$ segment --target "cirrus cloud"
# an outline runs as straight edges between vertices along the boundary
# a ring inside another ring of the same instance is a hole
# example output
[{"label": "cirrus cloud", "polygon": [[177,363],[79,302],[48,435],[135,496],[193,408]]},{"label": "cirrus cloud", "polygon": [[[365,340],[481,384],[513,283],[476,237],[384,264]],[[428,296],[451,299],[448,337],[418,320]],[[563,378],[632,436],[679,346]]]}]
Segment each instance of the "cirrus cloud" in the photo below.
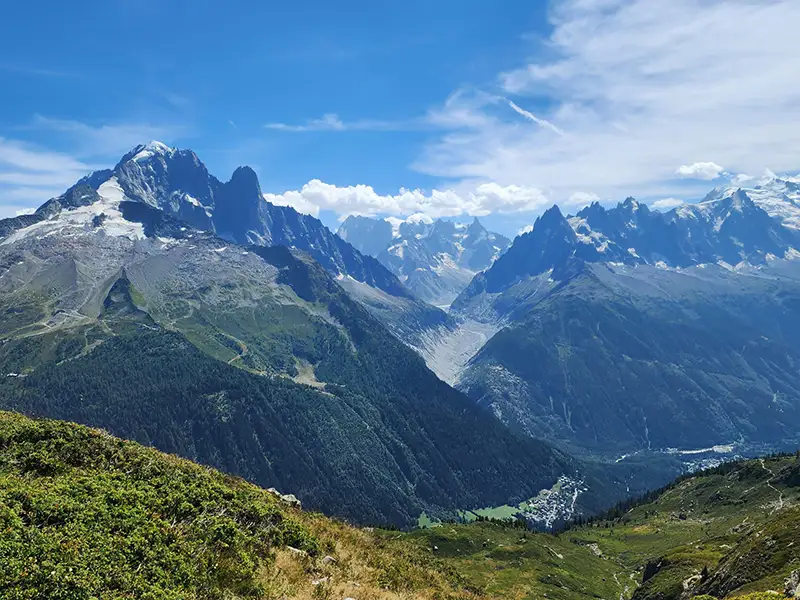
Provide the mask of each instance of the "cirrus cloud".
[{"label": "cirrus cloud", "polygon": [[69,155],[44,149],[19,141],[0,137],[0,218],[16,216],[37,207],[50,198],[60,194],[68,187],[92,170],[91,166]]},{"label": "cirrus cloud", "polygon": [[364,119],[349,121],[343,121],[336,113],[327,113],[320,118],[312,119],[300,124],[292,124],[280,122],[265,123],[264,128],[271,130],[296,133],[315,132],[373,131],[394,131],[411,129],[425,126],[425,120],[413,119],[395,121]]},{"label": "cirrus cloud", "polygon": [[[707,181],[723,174],[720,163],[733,172],[762,172],[767,165],[782,173],[800,167],[800,129],[791,125],[800,121],[800,46],[795,41],[800,5],[796,0],[675,0],[667,3],[648,0],[554,0],[550,14],[552,30],[535,59],[499,74],[496,88],[476,91],[460,90],[431,113],[447,130],[430,139],[414,168],[429,175],[457,180],[484,179],[504,186],[512,184],[547,189],[555,201],[564,202],[577,190],[589,190],[604,198],[621,198],[631,194],[646,198],[703,197]],[[715,162],[684,164],[686,156],[714,157]],[[508,97],[513,113],[499,111],[497,97]]]}]

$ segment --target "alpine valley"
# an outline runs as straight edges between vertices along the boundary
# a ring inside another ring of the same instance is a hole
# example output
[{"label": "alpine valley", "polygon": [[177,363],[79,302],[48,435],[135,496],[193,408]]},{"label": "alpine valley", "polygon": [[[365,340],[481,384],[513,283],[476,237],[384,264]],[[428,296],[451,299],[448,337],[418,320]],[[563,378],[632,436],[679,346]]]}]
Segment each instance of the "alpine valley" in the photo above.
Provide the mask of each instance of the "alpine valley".
[{"label": "alpine valley", "polygon": [[580,462],[547,443],[509,429],[484,408],[436,377],[419,355],[397,337],[444,335],[456,326],[446,313],[416,298],[388,269],[328,230],[318,220],[264,201],[254,171],[239,167],[226,183],[211,176],[195,154],[154,142],[130,151],[113,169],[92,173],[60,196],[47,201],[33,214],[0,221],[0,401],[5,409],[82,423],[237,474],[254,482],[295,494],[306,506],[360,522],[409,526],[421,516],[446,518],[461,510],[513,505],[542,497],[525,511],[532,523],[547,525],[597,511],[630,493],[662,483],[677,472],[674,460],[657,467]]},{"label": "alpine valley", "polygon": [[210,174],[195,153],[152,142],[128,152],[113,169],[94,172],[31,214],[0,221],[0,388],[2,408],[91,425],[297,495],[309,507],[364,523],[414,524],[475,511],[521,515],[537,527],[551,527],[579,515],[589,516],[620,500],[664,484],[676,474],[730,457],[792,444],[796,438],[799,398],[800,273],[793,258],[800,255],[800,194],[795,180],[774,179],[755,189],[716,189],[705,201],[661,214],[631,199],[610,210],[595,204],[568,218],[554,206],[513,243],[481,226],[415,216],[405,220],[350,217],[335,235],[318,220],[264,200],[255,172],[242,166],[224,183]]}]

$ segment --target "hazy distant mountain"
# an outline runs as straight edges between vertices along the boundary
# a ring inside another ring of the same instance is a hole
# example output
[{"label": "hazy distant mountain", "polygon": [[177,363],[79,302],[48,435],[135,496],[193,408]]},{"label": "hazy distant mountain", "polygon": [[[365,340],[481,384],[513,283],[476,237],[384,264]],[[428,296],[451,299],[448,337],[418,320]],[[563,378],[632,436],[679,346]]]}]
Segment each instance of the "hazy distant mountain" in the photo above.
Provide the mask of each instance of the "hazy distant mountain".
[{"label": "hazy distant mountain", "polygon": [[337,233],[363,252],[374,255],[397,276],[415,295],[432,304],[445,306],[450,304],[465,287],[476,273],[487,268],[508,248],[510,241],[501,235],[487,231],[476,218],[470,225],[442,220],[433,220],[423,215],[414,215],[405,220],[390,218],[385,220],[351,216],[343,222]]}]

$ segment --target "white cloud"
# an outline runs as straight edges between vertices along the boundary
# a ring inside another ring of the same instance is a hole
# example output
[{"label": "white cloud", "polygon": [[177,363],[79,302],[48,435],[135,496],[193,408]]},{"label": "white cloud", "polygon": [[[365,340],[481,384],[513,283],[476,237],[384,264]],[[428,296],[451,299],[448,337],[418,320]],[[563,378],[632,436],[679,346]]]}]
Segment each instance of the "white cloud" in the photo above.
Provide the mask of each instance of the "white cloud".
[{"label": "white cloud", "polygon": [[450,189],[427,192],[418,189],[412,190],[401,189],[397,194],[379,195],[371,186],[363,185],[339,187],[317,180],[311,180],[299,190],[292,190],[279,194],[268,193],[263,195],[266,200],[275,204],[291,206],[300,212],[317,216],[321,210],[331,211],[344,218],[350,215],[374,216],[379,215],[401,216],[419,214],[433,218],[465,215],[476,216],[485,216],[492,213],[507,213],[535,211],[550,203],[547,197],[541,190],[528,186],[501,186],[495,183],[477,183],[468,188],[464,185],[458,191]]},{"label": "white cloud", "polygon": [[416,119],[397,121],[392,121],[365,119],[345,122],[336,113],[328,113],[317,119],[312,119],[300,124],[290,124],[279,122],[268,123],[263,126],[267,129],[296,133],[309,132],[337,132],[358,130],[365,131],[392,131],[403,130],[422,125],[422,121]]},{"label": "white cloud", "polygon": [[666,198],[655,201],[651,205],[652,208],[658,210],[667,210],[684,204],[684,201],[679,199],[670,197],[671,198]]},{"label": "white cloud", "polygon": [[[779,172],[796,170],[800,156],[800,70],[800,44],[796,43],[796,23],[800,22],[800,3],[795,0],[674,0],[666,3],[649,0],[555,0],[550,13],[552,32],[535,59],[498,76],[500,90],[458,91],[443,105],[429,112],[431,121],[448,130],[432,138],[414,165],[420,172],[455,180],[490,180],[501,186],[518,185],[547,190],[554,201],[564,202],[577,190],[591,190],[603,198],[644,197],[702,197],[707,190],[703,179],[683,181],[674,170],[690,156],[712,157],[731,172],[760,173],[767,165]],[[510,97],[517,115],[499,109],[497,97]],[[697,169],[697,174],[708,178],[713,171]]]},{"label": "white cloud", "polygon": [[566,202],[567,205],[574,206],[585,206],[592,203],[592,202],[599,201],[600,197],[596,194],[587,192],[578,191],[570,195]]},{"label": "white cloud", "polygon": [[534,228],[532,224],[528,224],[517,231],[517,236],[519,236],[532,232]]},{"label": "white cloud", "polygon": [[696,162],[691,164],[679,166],[676,172],[680,177],[704,180],[709,181],[720,177],[725,171],[723,167],[713,162]]},{"label": "white cloud", "polygon": [[776,173],[769,168],[765,168],[763,173],[762,176],[761,181],[764,182],[771,180],[777,177]]},{"label": "white cloud", "polygon": [[56,119],[36,114],[26,129],[47,133],[48,137],[72,149],[68,154],[38,147],[22,141],[0,138],[0,213],[6,216],[13,216],[17,211],[38,207],[47,200],[59,195],[81,178],[95,170],[111,166],[126,152],[135,146],[153,139],[172,139],[184,131],[184,127],[121,122],[93,125],[73,120]]},{"label": "white cloud", "polygon": [[403,221],[390,217],[386,219],[392,224],[401,222],[418,225],[421,224],[429,225],[433,224],[434,220],[429,216],[423,213],[415,213],[402,220]]},{"label": "white cloud", "polygon": [[736,175],[731,178],[731,184],[735,186],[739,186],[744,185],[754,180],[755,177],[745,174],[741,173]]},{"label": "white cloud", "polygon": [[565,135],[564,131],[559,128],[550,122],[535,115],[529,111],[523,109],[513,102],[509,100],[508,103],[511,108],[517,113],[541,126],[551,130],[559,135]]},{"label": "white cloud", "polygon": [[317,217],[319,216],[320,207],[309,201],[304,195],[302,191],[288,191],[282,194],[273,194],[267,193],[263,194],[265,200],[279,206],[289,206],[301,213],[311,215]]},{"label": "white cloud", "polygon": [[126,152],[137,145],[152,140],[173,140],[185,131],[182,126],[141,123],[109,123],[93,125],[73,120],[55,119],[40,115],[35,115],[32,127],[67,136],[72,143],[75,153],[82,156],[112,158],[118,159]]},{"label": "white cloud", "polygon": [[67,155],[61,153],[38,149],[18,141],[0,138],[0,166],[41,173],[47,173],[82,170],[86,168],[85,164]]},{"label": "white cloud", "polygon": [[324,114],[322,118],[310,120],[304,124],[300,125],[293,125],[279,122],[266,124],[264,128],[285,131],[296,132],[319,131],[341,131],[345,129],[345,125],[337,114]]},{"label": "white cloud", "polygon": [[62,193],[68,187],[93,170],[91,166],[69,155],[42,149],[14,140],[0,138],[0,214],[4,217],[15,216],[22,211],[34,209],[49,199]]},{"label": "white cloud", "polygon": [[12,218],[35,212],[35,207],[22,206],[15,204],[7,204],[0,200],[0,219]]}]

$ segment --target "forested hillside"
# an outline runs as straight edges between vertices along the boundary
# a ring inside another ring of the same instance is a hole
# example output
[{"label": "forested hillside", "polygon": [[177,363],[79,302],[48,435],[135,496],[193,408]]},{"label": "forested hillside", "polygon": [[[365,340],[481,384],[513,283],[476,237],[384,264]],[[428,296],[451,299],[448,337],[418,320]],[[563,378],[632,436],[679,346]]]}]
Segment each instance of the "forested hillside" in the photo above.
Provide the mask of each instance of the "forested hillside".
[{"label": "forested hillside", "polygon": [[[16,375],[1,378],[2,406],[30,414],[79,421],[243,476],[255,482],[292,491],[312,507],[367,523],[412,524],[423,510],[438,512],[523,500],[550,486],[563,473],[579,467],[546,444],[509,433],[501,423],[432,375],[419,357],[391,335],[311,260],[280,247],[252,249],[275,270],[278,283],[289,287],[317,316],[295,306],[295,318],[255,325],[208,309],[209,321],[194,317],[192,326],[162,327],[145,311],[149,301],[124,277],[108,291],[98,318],[73,327],[53,327],[31,336],[12,319],[5,321],[6,339],[0,350],[0,372]],[[203,353],[197,346],[208,340],[231,341],[220,333],[245,341],[250,354],[268,369],[257,372],[235,342],[228,362],[213,349]],[[19,311],[19,319],[36,317]],[[597,495],[595,509],[604,501]],[[243,369],[232,364],[244,360]]]}]

